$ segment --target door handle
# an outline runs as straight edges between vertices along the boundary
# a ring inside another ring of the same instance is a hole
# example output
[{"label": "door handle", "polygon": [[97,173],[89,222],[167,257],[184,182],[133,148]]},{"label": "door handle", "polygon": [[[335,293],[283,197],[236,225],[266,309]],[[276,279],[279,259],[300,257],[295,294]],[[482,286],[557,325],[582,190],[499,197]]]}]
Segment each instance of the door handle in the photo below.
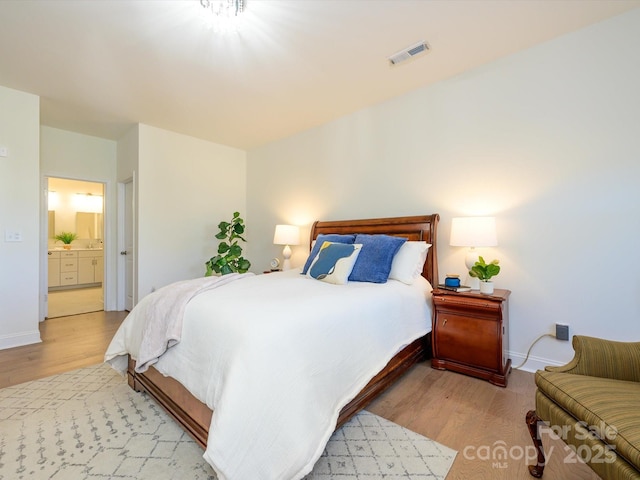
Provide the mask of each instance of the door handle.
[{"label": "door handle", "polygon": [[125,250],[123,251],[122,252],[121,250],[120,255],[126,255],[129,253]]}]

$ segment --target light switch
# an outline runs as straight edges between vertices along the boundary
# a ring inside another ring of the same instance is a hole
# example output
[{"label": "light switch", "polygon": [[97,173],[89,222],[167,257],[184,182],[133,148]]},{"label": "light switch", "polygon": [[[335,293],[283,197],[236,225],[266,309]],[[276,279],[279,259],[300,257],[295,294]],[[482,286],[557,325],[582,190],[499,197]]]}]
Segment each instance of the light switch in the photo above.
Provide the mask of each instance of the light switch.
[{"label": "light switch", "polygon": [[0,146],[0,157],[7,157],[8,155],[8,151],[7,147],[3,146]]},{"label": "light switch", "polygon": [[22,242],[22,235],[21,231],[13,230],[6,230],[5,233],[5,242]]}]

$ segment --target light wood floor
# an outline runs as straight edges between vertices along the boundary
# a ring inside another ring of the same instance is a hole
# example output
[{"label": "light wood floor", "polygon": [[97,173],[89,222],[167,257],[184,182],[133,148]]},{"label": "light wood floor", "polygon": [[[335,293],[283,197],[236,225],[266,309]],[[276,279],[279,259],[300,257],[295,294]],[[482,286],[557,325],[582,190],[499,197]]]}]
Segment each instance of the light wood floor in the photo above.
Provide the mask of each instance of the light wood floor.
[{"label": "light wood floor", "polygon": [[[535,386],[533,373],[515,370],[510,374],[507,388],[498,387],[482,380],[447,371],[432,369],[428,360],[417,365],[381,396],[368,406],[367,410],[459,451],[446,480],[492,479],[517,480],[532,480],[526,465],[532,462],[520,457],[527,452],[533,456],[533,446],[525,421],[526,412],[535,408]],[[543,439],[547,460],[543,480],[596,480],[600,478],[585,464],[568,463],[576,458],[560,439],[551,439],[546,434]],[[513,453],[501,462],[490,457],[498,452],[500,446]]]},{"label": "light wood floor", "polygon": [[102,311],[104,307],[103,287],[80,288],[66,290],[48,291],[48,317],[49,319],[86,313]]},{"label": "light wood floor", "polygon": [[[533,374],[520,371],[511,372],[508,388],[495,387],[487,382],[451,372],[433,370],[427,360],[417,365],[369,406],[367,410],[457,450],[457,456],[446,480],[494,479],[517,480],[530,480],[525,458],[508,458],[500,462],[485,457],[497,452],[497,446],[503,446],[516,457],[532,445],[524,420],[526,412],[534,407],[534,387]],[[103,362],[103,353],[127,312],[96,312],[87,314],[51,319],[40,324],[42,343],[0,351],[0,388]],[[543,479],[548,480],[595,480],[599,478],[586,465],[564,462],[573,458],[562,441],[546,437],[542,439],[547,453],[553,448]]]},{"label": "light wood floor", "polygon": [[101,363],[108,345],[127,312],[106,312],[102,311],[72,316],[48,319],[40,323],[41,343],[23,346],[0,351],[0,388],[13,385],[80,368]]}]

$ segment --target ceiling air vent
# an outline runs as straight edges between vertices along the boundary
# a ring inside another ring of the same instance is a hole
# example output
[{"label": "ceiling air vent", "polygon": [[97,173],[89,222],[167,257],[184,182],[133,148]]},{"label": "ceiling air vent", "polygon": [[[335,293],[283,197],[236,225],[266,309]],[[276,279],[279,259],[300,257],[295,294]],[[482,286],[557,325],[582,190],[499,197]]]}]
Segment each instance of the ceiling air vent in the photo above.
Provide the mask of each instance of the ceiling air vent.
[{"label": "ceiling air vent", "polygon": [[424,41],[408,47],[394,54],[389,57],[389,61],[391,65],[395,65],[401,62],[409,59],[413,57],[429,50],[429,45]]}]

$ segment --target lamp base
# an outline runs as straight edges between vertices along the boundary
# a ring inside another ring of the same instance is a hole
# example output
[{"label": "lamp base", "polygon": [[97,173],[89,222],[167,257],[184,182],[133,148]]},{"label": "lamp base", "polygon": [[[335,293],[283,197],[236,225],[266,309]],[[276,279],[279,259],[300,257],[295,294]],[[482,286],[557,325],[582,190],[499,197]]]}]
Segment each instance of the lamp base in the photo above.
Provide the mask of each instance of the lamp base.
[{"label": "lamp base", "polygon": [[290,258],[292,253],[291,249],[289,245],[286,245],[283,250],[283,254],[284,262],[283,260],[282,271],[286,271],[291,269]]},{"label": "lamp base", "polygon": [[[465,258],[465,264],[467,268],[467,274],[472,268],[478,260],[479,256],[477,251],[474,247],[470,247]],[[472,290],[480,290],[480,280],[476,277],[472,277],[468,275],[469,281],[468,279],[468,284]]]}]

